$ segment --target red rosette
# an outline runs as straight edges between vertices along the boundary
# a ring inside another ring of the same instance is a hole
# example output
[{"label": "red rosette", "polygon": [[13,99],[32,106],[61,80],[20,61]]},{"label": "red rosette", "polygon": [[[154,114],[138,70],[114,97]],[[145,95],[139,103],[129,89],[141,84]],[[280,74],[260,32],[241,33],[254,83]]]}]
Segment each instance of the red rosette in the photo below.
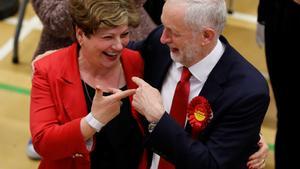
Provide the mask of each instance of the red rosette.
[{"label": "red rosette", "polygon": [[212,117],[212,111],[209,103],[207,99],[202,96],[198,96],[194,98],[193,98],[189,105],[188,106],[188,111],[187,109],[188,115],[188,119],[191,126],[194,131],[199,132],[203,130],[207,125]]}]

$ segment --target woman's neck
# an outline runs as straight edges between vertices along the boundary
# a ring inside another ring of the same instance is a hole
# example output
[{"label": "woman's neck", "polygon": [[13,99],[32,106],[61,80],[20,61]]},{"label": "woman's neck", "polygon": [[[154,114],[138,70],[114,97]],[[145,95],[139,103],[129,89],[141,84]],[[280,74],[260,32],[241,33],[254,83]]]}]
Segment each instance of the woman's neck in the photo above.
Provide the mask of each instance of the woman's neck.
[{"label": "woman's neck", "polygon": [[106,67],[102,67],[91,63],[83,57],[79,56],[78,60],[81,79],[92,87],[95,88],[96,85],[99,85],[104,91],[108,88],[118,88],[122,87],[126,84],[123,69],[121,63],[121,62],[113,66],[108,68]]}]

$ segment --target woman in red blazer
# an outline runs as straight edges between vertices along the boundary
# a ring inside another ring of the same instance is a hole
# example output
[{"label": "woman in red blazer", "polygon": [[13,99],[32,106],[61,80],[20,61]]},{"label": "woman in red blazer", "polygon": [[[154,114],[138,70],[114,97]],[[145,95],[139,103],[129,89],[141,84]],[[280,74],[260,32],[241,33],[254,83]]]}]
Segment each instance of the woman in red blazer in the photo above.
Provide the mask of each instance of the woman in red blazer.
[{"label": "woman in red blazer", "polygon": [[143,76],[143,63],[138,53],[124,48],[129,40],[128,26],[136,23],[135,11],[130,8],[130,2],[123,0],[87,0],[83,1],[71,0],[69,5],[75,28],[77,42],[68,47],[56,51],[34,62],[34,71],[33,76],[30,109],[30,126],[34,147],[42,157],[39,169],[55,169],[126,168],[130,169],[138,167],[142,151],[142,134],[136,119],[135,113],[131,108],[129,96],[133,94],[135,86],[131,80],[132,76]]}]

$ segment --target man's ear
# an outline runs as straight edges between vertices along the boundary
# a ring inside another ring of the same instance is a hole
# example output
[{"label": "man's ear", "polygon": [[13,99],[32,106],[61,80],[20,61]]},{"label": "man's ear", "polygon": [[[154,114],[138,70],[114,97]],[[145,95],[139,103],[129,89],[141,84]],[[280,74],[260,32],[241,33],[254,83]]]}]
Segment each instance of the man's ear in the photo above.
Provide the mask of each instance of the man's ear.
[{"label": "man's ear", "polygon": [[201,37],[202,35],[202,45],[204,46],[211,43],[213,41],[214,41],[215,38],[217,33],[216,32],[216,31],[210,28],[205,28],[202,32]]}]

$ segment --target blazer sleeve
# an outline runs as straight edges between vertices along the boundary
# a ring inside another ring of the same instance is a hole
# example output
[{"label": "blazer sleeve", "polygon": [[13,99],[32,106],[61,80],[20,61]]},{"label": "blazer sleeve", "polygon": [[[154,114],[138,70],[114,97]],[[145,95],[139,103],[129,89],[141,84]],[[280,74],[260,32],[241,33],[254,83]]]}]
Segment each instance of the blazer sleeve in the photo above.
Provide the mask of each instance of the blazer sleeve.
[{"label": "blazer sleeve", "polygon": [[229,169],[246,168],[246,163],[250,155],[258,149],[256,145],[259,139],[259,135],[260,127],[266,111],[268,107],[269,99],[268,95],[253,95],[253,96],[242,99],[234,104],[236,106],[224,111],[221,118],[217,119],[217,122],[211,127],[209,132],[205,133],[196,140],[191,138],[190,134],[188,133],[181,127],[166,113],[162,117],[149,137],[146,142],[146,146],[166,159],[172,162],[177,168],[194,169],[199,168],[220,169],[218,168]]},{"label": "blazer sleeve", "polygon": [[30,128],[32,136],[34,146],[37,152],[41,155],[43,159],[54,160],[62,159],[73,155],[77,153],[88,154],[89,152],[86,147],[86,144],[80,130],[80,122],[81,118],[75,119],[71,121],[62,122],[61,118],[65,116],[57,105],[57,101],[55,95],[53,91],[53,83],[50,83],[48,71],[45,67],[45,63],[43,66],[39,65],[40,60],[34,63],[34,72],[32,81],[32,85],[30,105]]}]

